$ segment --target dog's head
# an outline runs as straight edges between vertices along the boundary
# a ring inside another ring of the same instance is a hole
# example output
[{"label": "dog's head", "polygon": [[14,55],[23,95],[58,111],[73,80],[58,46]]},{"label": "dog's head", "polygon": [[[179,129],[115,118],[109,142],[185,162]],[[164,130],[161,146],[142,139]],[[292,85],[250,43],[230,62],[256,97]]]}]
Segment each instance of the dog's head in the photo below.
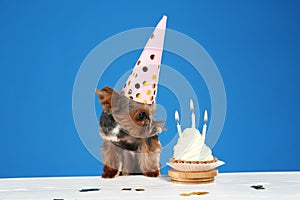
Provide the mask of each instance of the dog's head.
[{"label": "dog's head", "polygon": [[163,131],[164,121],[154,121],[155,104],[149,105],[136,102],[120,94],[111,88],[109,87],[105,87],[101,90],[95,89],[95,91],[98,96],[100,103],[102,104],[103,112],[107,112],[111,114],[114,119],[123,129],[127,131],[127,133],[135,137],[141,137],[141,138],[154,136]]}]

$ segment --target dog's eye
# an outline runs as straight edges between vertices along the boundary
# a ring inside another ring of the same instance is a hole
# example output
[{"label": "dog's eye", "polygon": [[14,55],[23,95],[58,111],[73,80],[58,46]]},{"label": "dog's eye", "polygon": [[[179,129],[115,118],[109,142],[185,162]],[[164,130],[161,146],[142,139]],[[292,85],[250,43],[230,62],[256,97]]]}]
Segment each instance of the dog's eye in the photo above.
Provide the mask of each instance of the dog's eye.
[{"label": "dog's eye", "polygon": [[140,112],[138,116],[139,121],[140,120],[143,120],[147,118],[147,114],[144,112]]}]

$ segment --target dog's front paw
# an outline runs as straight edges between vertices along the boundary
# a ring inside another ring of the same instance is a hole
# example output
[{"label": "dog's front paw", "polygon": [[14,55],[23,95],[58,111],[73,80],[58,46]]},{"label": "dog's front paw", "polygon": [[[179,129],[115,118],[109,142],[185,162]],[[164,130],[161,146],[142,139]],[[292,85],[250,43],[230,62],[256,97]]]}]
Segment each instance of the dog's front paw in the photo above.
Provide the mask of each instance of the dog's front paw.
[{"label": "dog's front paw", "polygon": [[104,166],[103,175],[102,173],[102,178],[113,178],[119,175],[120,171],[119,173],[119,170],[111,168],[107,166]]},{"label": "dog's front paw", "polygon": [[160,171],[158,168],[158,170],[147,172],[144,173],[144,176],[151,177],[158,177],[160,175]]}]

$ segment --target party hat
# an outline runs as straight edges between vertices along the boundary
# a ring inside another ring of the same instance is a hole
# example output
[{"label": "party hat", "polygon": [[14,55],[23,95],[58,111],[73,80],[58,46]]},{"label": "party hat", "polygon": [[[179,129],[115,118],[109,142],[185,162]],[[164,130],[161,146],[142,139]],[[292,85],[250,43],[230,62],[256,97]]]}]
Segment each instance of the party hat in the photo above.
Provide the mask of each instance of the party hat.
[{"label": "party hat", "polygon": [[127,81],[122,91],[123,95],[137,102],[148,104],[153,104],[156,100],[157,90],[160,68],[163,48],[167,17],[163,16],[159,23],[157,25],[154,31],[146,44]]}]

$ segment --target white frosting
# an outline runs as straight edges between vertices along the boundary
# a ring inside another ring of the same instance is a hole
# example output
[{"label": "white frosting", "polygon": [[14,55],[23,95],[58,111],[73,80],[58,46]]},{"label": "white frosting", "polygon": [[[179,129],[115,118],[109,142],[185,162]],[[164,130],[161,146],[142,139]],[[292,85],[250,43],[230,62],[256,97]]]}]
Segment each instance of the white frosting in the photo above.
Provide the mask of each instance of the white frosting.
[{"label": "white frosting", "polygon": [[198,129],[192,128],[188,128],[186,129],[185,129],[181,137],[178,138],[178,142],[177,143],[174,147],[174,157],[176,160],[193,161],[206,161],[213,160],[212,152],[210,148],[206,145],[205,146],[204,140]]}]

